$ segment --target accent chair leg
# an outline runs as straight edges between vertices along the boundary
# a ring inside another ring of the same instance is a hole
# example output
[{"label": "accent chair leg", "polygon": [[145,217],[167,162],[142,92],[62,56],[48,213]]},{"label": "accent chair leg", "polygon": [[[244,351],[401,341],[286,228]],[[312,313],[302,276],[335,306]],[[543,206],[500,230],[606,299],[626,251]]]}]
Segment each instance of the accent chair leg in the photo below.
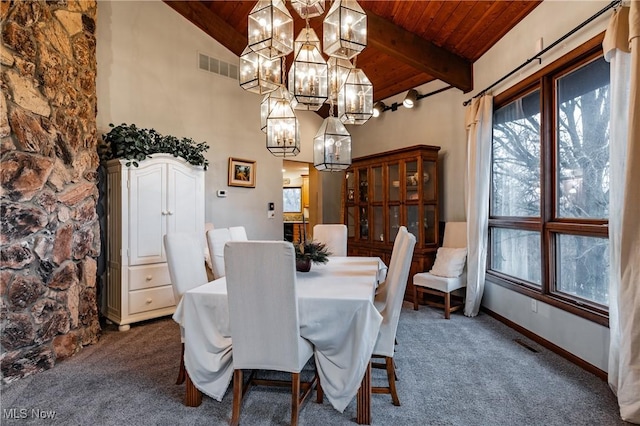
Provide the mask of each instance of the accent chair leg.
[{"label": "accent chair leg", "polygon": [[450,319],[450,293],[446,292],[445,294],[444,292],[444,313],[445,319]]},{"label": "accent chair leg", "polygon": [[401,405],[397,394],[395,383],[395,373],[394,362],[392,357],[385,357],[386,363],[386,367],[390,391],[393,403],[396,407]]},{"label": "accent chair leg", "polygon": [[185,372],[186,374],[184,363],[184,352],[185,350],[184,343],[182,343],[180,361],[179,371],[178,376],[176,381],[176,385],[179,385],[185,382],[186,376]]},{"label": "accent chair leg", "polygon": [[413,306],[414,310],[419,310],[418,293],[417,287],[415,284],[413,287]]},{"label": "accent chair leg", "polygon": [[243,374],[241,369],[234,370],[233,383],[233,395],[232,416],[230,424],[232,426],[237,426],[239,423],[240,411],[242,402],[243,394]]},{"label": "accent chair leg", "polygon": [[299,413],[300,401],[300,373],[292,373],[292,398],[291,403],[292,401],[291,414],[291,426],[297,426]]}]

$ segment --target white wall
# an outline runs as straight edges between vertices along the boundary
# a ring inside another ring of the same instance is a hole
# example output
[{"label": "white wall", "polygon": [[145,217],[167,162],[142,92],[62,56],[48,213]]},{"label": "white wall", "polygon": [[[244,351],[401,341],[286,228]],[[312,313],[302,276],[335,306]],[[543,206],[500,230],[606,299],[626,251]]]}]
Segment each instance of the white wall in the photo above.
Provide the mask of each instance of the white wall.
[{"label": "white wall", "polygon": [[[236,80],[198,69],[198,52],[231,63],[238,63],[238,57],[219,44],[164,3],[159,1],[99,1],[98,5],[97,40],[98,75],[97,80],[98,112],[97,123],[100,134],[109,131],[108,124],[133,123],[140,127],[155,128],[159,133],[192,138],[197,142],[205,141],[211,146],[206,155],[210,164],[206,177],[206,220],[218,227],[244,225],[251,239],[282,239],[282,159],[273,156],[265,149],[265,136],[260,130],[259,107],[261,96],[243,91]],[[227,187],[228,157],[257,160],[257,180],[255,189]],[[295,160],[312,161],[312,138],[322,122],[322,118],[311,112],[299,112],[298,116],[301,125],[302,153]],[[276,219],[267,219],[267,202],[274,202],[276,206]],[[227,198],[218,198],[215,194],[218,189],[227,189]]]}]

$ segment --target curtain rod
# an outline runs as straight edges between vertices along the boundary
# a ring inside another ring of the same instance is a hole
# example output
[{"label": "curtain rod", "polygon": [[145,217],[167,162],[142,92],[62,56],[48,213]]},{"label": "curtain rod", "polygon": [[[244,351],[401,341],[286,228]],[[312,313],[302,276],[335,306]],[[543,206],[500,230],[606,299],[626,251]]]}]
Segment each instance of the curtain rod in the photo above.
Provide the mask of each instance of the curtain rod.
[{"label": "curtain rod", "polygon": [[539,52],[534,56],[526,61],[516,68],[474,96],[463,103],[464,106],[469,105],[473,99],[477,98],[484,95],[488,91],[516,73],[529,64],[537,59],[541,63],[541,56],[548,51],[578,31],[609,10],[621,4],[623,0],[614,0],[608,5],[583,22],[547,47]]}]

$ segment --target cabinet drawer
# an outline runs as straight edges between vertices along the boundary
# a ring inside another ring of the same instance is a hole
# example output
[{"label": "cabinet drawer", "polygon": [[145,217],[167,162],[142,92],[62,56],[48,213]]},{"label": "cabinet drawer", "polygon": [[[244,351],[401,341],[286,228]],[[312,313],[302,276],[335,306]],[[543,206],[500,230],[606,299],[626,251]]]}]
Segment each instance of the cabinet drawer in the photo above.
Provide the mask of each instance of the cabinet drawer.
[{"label": "cabinet drawer", "polygon": [[169,285],[171,284],[170,274],[169,273],[167,263],[159,264],[129,267],[129,289],[130,291]]},{"label": "cabinet drawer", "polygon": [[133,291],[129,292],[129,314],[134,314],[147,311],[169,307],[175,305],[173,290],[171,286],[165,286],[156,288]]}]

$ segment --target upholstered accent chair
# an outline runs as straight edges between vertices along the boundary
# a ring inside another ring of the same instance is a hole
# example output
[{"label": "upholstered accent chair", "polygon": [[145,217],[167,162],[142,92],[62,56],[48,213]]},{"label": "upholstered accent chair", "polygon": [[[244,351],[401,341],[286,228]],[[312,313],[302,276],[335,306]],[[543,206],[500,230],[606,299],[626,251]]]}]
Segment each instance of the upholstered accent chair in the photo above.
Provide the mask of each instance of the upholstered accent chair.
[{"label": "upholstered accent chair", "polygon": [[423,294],[440,297],[444,299],[442,303],[426,299],[424,303],[444,309],[444,319],[450,319],[450,313],[463,308],[465,299],[458,303],[452,303],[451,293],[466,286],[467,230],[466,222],[447,222],[445,226],[443,246],[438,249],[433,267],[430,271],[416,274],[413,278],[414,289],[413,296],[415,310],[419,310],[419,297]]}]

